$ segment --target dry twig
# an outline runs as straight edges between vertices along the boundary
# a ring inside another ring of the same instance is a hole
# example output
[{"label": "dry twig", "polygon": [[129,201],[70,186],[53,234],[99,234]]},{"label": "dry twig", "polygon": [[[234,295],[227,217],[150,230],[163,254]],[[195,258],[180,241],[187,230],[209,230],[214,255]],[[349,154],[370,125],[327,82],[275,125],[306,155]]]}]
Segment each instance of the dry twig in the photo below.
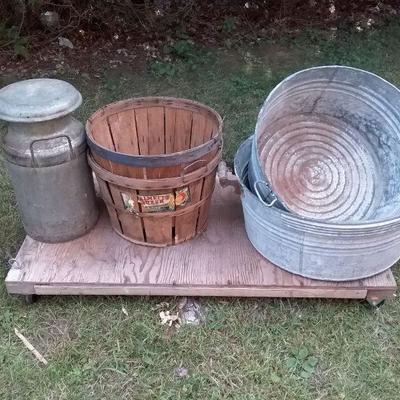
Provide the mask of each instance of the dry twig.
[{"label": "dry twig", "polygon": [[28,350],[30,350],[37,359],[41,362],[46,365],[48,364],[47,360],[42,356],[28,340],[22,333],[21,334],[17,328],[15,328],[14,331],[16,335],[22,342]]}]

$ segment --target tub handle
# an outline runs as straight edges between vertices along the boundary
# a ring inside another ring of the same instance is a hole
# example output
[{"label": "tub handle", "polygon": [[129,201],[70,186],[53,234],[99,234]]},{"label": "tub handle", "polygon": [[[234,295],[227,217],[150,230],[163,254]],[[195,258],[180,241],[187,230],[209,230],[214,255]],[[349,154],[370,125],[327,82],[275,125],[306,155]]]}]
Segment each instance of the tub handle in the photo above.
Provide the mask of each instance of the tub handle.
[{"label": "tub handle", "polygon": [[191,171],[188,171],[190,168],[198,164],[202,166],[206,166],[207,168],[207,160],[201,159],[199,160],[197,160],[191,163],[185,167],[184,166],[183,170],[182,170],[180,175],[184,183],[184,178],[186,174],[190,172]]},{"label": "tub handle", "polygon": [[34,151],[34,147],[33,147],[35,143],[48,141],[50,140],[62,138],[66,138],[68,142],[68,145],[71,153],[71,157],[72,159],[75,155],[71,140],[71,138],[67,135],[58,135],[50,138],[38,139],[32,140],[29,146],[32,160],[32,164],[33,166],[38,165],[35,158]]},{"label": "tub handle", "polygon": [[[258,199],[267,207],[271,207],[276,203],[277,199],[275,195],[271,190],[267,183],[266,182],[261,180],[257,180],[253,185],[255,193]],[[270,194],[273,198],[273,200],[271,202],[267,203],[262,197],[260,193],[258,188],[259,184],[263,184],[270,192]]]}]

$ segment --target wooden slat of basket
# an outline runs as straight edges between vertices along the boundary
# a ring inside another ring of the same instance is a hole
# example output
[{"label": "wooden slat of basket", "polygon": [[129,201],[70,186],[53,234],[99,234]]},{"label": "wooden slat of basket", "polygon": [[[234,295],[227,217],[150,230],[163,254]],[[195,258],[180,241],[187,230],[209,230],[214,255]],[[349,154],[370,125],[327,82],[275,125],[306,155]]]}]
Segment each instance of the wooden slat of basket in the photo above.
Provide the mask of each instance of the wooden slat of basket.
[{"label": "wooden slat of basket", "polygon": [[[209,200],[201,207],[199,211],[199,215],[197,223],[197,230],[202,230],[207,222],[208,218],[208,214],[211,200],[211,196]],[[204,182],[203,187],[201,198],[208,196],[206,195],[212,191],[213,191],[215,182],[215,173],[212,173],[204,178]]]},{"label": "wooden slat of basket", "polygon": [[[177,110],[174,108],[165,107],[164,114],[165,112],[165,154],[169,154],[174,152],[176,135],[175,134],[176,114]],[[169,177],[178,176],[182,168],[181,164],[176,166],[168,167],[162,169],[162,173],[163,173],[162,177]]]},{"label": "wooden slat of basket", "polygon": [[165,135],[164,112],[164,107],[153,107],[147,109],[148,117],[148,132],[149,136],[148,140],[149,154],[158,155],[165,154]]},{"label": "wooden slat of basket", "polygon": [[135,110],[136,124],[138,138],[139,146],[139,151],[141,155],[149,155],[149,131],[148,116],[148,112],[147,108],[140,108]]},{"label": "wooden slat of basket", "polygon": [[115,148],[109,127],[106,119],[100,118],[102,119],[97,119],[92,123],[91,128],[91,132],[95,140],[101,145],[108,148],[115,150]]},{"label": "wooden slat of basket", "polygon": [[[115,149],[114,146],[109,127],[105,119],[97,119],[92,123],[91,128],[91,133],[94,139],[101,145],[108,148]],[[107,170],[113,171],[113,167],[111,162],[97,155],[94,155],[95,160],[104,168],[109,169]]]},{"label": "wooden slat of basket", "polygon": [[[192,237],[196,234],[197,221],[199,214],[199,210],[195,210],[195,211],[189,214],[176,217],[175,220],[175,243],[179,243]],[[189,184],[190,197],[191,199],[188,205],[196,203],[200,201],[202,192],[204,178],[190,185]]]},{"label": "wooden slat of basket", "polygon": [[[153,107],[147,109],[148,117],[148,124],[149,128],[148,130],[149,138],[148,142],[149,150],[149,154],[165,154],[165,120],[164,107]],[[154,178],[161,178],[166,176],[168,171],[168,167],[164,168],[147,168],[146,173],[147,178],[151,179]]]},{"label": "wooden slat of basket", "polygon": [[[153,244],[168,245],[173,243],[173,229],[174,217],[164,217],[160,218],[144,217],[142,221],[146,237],[146,242]],[[172,189],[164,189],[166,190],[146,191],[139,191],[139,194],[143,195],[148,194],[150,195],[155,194],[172,193]]]},{"label": "wooden slat of basket", "polygon": [[[114,114],[108,117],[108,122],[116,151],[128,154],[139,154],[139,149],[137,135],[135,116],[134,109],[131,110],[127,110],[117,114]],[[112,163],[115,170],[118,170],[121,175],[129,177],[140,178],[144,178],[144,172],[142,168],[131,167],[125,165]]]},{"label": "wooden slat of basket", "polygon": [[116,150],[123,153],[137,155],[139,154],[135,116],[134,109],[130,110],[124,111],[117,114],[111,115],[108,119]]},{"label": "wooden slat of basket", "polygon": [[169,245],[173,243],[173,234],[172,236],[173,228],[173,223],[174,217],[167,217],[163,218],[152,219],[148,218],[144,218],[143,222],[146,234],[146,242],[153,244],[164,245]]},{"label": "wooden slat of basket", "polygon": [[[142,224],[141,219],[133,214],[130,214],[122,212],[118,212],[118,218],[120,222],[123,234],[132,238],[139,241],[144,241],[143,227]],[[122,188],[118,188],[118,187],[110,184],[110,190],[112,197],[113,202],[116,206],[120,208],[124,208],[123,199],[122,201],[121,191],[128,194],[133,198],[136,199],[135,204],[136,208],[138,208],[137,203],[137,198],[136,191]]]},{"label": "wooden slat of basket", "polygon": [[116,210],[108,205],[109,204],[113,203],[113,200],[110,192],[109,185],[108,183],[104,181],[99,177],[97,175],[97,182],[98,182],[102,197],[105,201],[110,218],[113,228],[117,230],[118,231],[122,232],[122,228]]},{"label": "wooden slat of basket", "polygon": [[175,98],[169,97],[146,97],[140,98],[128,99],[109,104],[101,108],[92,115],[89,119],[89,123],[95,119],[101,118],[122,112],[133,109],[137,110],[140,109],[146,109],[152,107],[165,107],[169,109],[184,110],[201,114],[208,118],[215,118],[214,110],[204,105],[188,99]]},{"label": "wooden slat of basket", "polygon": [[174,152],[175,144],[175,133],[176,113],[176,109],[169,108],[165,108],[165,150],[166,154],[169,154]]},{"label": "wooden slat of basket", "polygon": [[218,129],[214,122],[210,119],[207,119],[205,128],[204,133],[203,141],[205,142],[205,141],[209,140],[216,135]]},{"label": "wooden slat of basket", "polygon": [[[120,133],[121,125],[119,115],[115,114],[106,119],[109,129],[110,134],[112,138],[113,144],[116,151],[122,151],[122,148],[124,148],[124,144],[122,140],[120,140]],[[128,176],[128,168],[130,167],[124,165],[111,162],[112,167],[114,172],[124,176]]]},{"label": "wooden slat of basket", "polygon": [[192,148],[200,145],[204,143],[204,138],[206,126],[206,119],[203,115],[194,112],[193,114],[192,127],[191,137],[190,148]]},{"label": "wooden slat of basket", "polygon": [[[130,235],[138,240],[143,240],[143,231],[140,219],[138,218],[133,218],[131,215],[123,213],[117,213],[120,224],[120,228],[123,234]],[[109,141],[109,146],[112,145],[112,148],[116,149],[116,147],[112,133],[111,123],[107,120],[103,120],[103,124],[98,125],[102,127],[101,134],[102,132],[102,138]],[[111,197],[113,203],[120,207],[124,207],[120,192],[115,185],[108,185]],[[129,176],[128,166],[123,165],[110,162],[112,172],[118,175]],[[119,127],[119,121],[117,116],[113,117],[110,116],[116,132]],[[137,191],[132,191],[135,196]],[[141,177],[134,173],[135,177]]]},{"label": "wooden slat of basket", "polygon": [[176,111],[175,129],[175,133],[174,152],[186,150],[190,148],[190,144],[192,128],[192,112],[190,111],[180,109]]}]

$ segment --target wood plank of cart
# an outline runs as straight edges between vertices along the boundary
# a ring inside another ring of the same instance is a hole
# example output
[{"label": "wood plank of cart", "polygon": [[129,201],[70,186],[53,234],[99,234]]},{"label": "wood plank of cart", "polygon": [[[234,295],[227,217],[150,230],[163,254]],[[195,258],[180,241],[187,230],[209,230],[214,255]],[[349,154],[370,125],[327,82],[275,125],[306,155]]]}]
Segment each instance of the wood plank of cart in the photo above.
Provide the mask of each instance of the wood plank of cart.
[{"label": "wood plank of cart", "polygon": [[367,279],[348,282],[327,282],[308,279],[286,272],[267,261],[254,249],[246,237],[239,195],[233,186],[226,186],[227,179],[218,177],[210,213],[208,230],[197,238],[176,246],[153,248],[133,244],[120,237],[112,231],[107,215],[104,211],[96,227],[84,237],[61,244],[45,244],[26,237],[6,278],[6,286],[9,294],[36,295],[148,295],[276,297],[342,298],[366,299],[375,304],[394,295],[397,287],[391,270]]}]

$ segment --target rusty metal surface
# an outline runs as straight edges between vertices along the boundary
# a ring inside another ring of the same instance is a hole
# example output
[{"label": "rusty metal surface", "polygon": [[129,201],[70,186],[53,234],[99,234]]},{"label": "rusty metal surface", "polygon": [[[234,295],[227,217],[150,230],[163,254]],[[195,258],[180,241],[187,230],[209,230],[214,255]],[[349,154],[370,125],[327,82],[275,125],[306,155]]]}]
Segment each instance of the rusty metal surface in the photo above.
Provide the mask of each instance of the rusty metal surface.
[{"label": "rusty metal surface", "polygon": [[278,266],[288,271],[308,278],[332,281],[344,281],[360,279],[375,275],[391,267],[400,257],[400,217],[382,222],[349,224],[316,220],[299,216],[280,209],[275,206],[268,207],[249,189],[248,170],[251,151],[252,138],[248,138],[240,147],[235,157],[235,172],[240,181],[242,192],[241,196],[247,235],[254,247],[266,258]]},{"label": "rusty metal surface", "polygon": [[392,85],[374,74],[349,67],[329,66],[313,68],[296,73],[283,81],[271,92],[260,111],[256,128],[256,153],[252,160],[253,181],[265,179],[283,207],[295,214],[312,219],[351,223],[386,220],[400,215],[400,191],[399,187],[400,159],[400,91]]}]

